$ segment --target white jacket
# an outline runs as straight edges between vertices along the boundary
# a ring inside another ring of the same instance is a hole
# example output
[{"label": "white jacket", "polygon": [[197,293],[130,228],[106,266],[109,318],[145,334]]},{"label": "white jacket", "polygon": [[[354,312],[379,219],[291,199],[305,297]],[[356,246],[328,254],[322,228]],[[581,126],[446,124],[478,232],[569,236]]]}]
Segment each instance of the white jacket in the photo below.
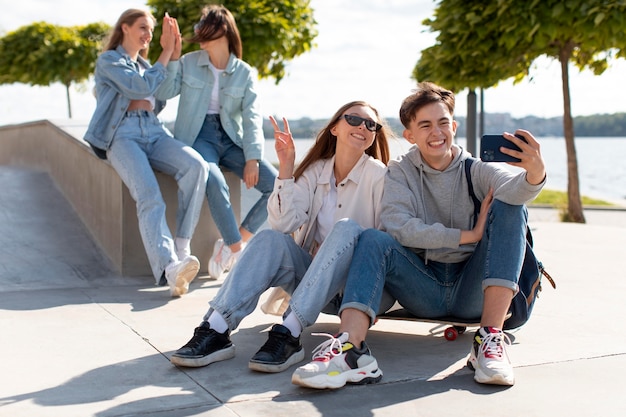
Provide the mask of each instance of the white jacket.
[{"label": "white jacket", "polygon": [[[273,192],[268,201],[268,222],[274,230],[289,234],[294,233],[295,242],[310,252],[316,248],[313,247],[317,228],[317,216],[324,200],[329,191],[335,157],[330,159],[317,161],[310,166],[296,182],[293,178],[284,180],[276,178]],[[386,167],[381,161],[364,154],[347,176],[337,187],[337,208],[335,212],[335,222],[344,218],[350,218],[365,228],[380,228],[380,213]]]},{"label": "white jacket", "polygon": [[[314,240],[317,228],[317,216],[324,200],[329,191],[334,165],[335,157],[327,160],[319,160],[312,164],[296,182],[293,178],[284,180],[276,178],[273,192],[268,201],[268,221],[273,229],[288,234],[294,233],[295,242],[313,255],[317,248]],[[385,176],[387,171],[386,166],[380,161],[364,154],[343,181],[337,186],[337,205],[334,221],[349,217],[363,227],[381,229],[380,217],[381,203]],[[261,306],[262,311],[267,314],[282,315],[288,306],[290,297],[281,287],[275,287],[267,299]]]}]

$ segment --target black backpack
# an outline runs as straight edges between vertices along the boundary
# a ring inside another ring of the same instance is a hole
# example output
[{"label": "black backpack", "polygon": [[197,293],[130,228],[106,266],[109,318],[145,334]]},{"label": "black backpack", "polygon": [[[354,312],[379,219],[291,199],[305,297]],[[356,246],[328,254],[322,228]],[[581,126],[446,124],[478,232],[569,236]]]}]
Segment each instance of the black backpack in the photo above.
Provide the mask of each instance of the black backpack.
[{"label": "black backpack", "polygon": [[[556,285],[553,279],[545,270],[542,263],[538,261],[533,251],[533,238],[530,228],[527,227],[525,257],[523,263],[521,272],[518,283],[519,287],[519,291],[512,300],[509,312],[511,316],[504,322],[504,330],[514,329],[519,327],[526,323],[530,317],[535,302],[542,288],[541,283],[542,276],[546,277],[554,289],[556,289]],[[470,196],[474,204],[474,223],[476,223],[481,204],[474,192],[470,174],[470,168],[472,164],[476,159],[471,157],[465,160],[464,167]]]}]

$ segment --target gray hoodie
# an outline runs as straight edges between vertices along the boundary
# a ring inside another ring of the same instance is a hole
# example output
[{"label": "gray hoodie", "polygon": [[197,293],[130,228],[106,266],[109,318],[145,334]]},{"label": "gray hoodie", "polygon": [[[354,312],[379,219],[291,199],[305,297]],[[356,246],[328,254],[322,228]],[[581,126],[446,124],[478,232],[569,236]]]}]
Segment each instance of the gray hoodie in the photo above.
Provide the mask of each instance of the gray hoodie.
[{"label": "gray hoodie", "polygon": [[[454,160],[443,172],[433,169],[423,161],[418,148],[414,146],[404,155],[390,162],[386,176],[382,204],[381,221],[384,229],[402,245],[412,249],[426,260],[448,263],[456,263],[466,260],[474,250],[475,244],[459,245],[461,230],[471,230],[473,226],[474,205],[469,194],[464,168],[464,161],[472,155],[457,145],[453,145]],[[526,171],[513,172],[499,164],[487,163],[478,160],[471,166],[471,177],[474,191],[478,199],[482,201],[490,188],[494,188],[494,198],[511,205],[522,205],[534,199],[545,185],[545,179],[540,185],[531,185],[526,180]]]}]

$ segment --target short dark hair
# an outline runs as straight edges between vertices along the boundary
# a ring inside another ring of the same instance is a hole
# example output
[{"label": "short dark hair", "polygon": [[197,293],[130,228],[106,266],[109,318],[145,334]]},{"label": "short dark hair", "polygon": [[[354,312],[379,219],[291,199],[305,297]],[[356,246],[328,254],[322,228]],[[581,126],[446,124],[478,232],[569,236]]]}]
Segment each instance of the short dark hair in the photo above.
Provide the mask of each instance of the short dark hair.
[{"label": "short dark hair", "polygon": [[437,85],[431,82],[420,82],[417,89],[409,96],[404,99],[400,108],[399,113],[400,120],[403,126],[408,129],[410,122],[414,120],[418,111],[425,106],[429,104],[441,102],[445,104],[452,115],[454,114],[455,104],[455,97],[453,92]]}]

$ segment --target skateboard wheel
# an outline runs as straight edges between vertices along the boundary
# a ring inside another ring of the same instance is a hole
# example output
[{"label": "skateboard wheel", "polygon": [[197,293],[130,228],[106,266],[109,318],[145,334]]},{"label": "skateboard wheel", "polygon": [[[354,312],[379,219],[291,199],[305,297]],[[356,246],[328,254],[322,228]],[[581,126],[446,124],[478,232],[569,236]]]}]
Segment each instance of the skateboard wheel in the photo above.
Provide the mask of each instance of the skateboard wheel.
[{"label": "skateboard wheel", "polygon": [[444,335],[445,339],[449,341],[453,341],[457,338],[459,333],[456,328],[452,327],[447,327],[444,333]]}]

